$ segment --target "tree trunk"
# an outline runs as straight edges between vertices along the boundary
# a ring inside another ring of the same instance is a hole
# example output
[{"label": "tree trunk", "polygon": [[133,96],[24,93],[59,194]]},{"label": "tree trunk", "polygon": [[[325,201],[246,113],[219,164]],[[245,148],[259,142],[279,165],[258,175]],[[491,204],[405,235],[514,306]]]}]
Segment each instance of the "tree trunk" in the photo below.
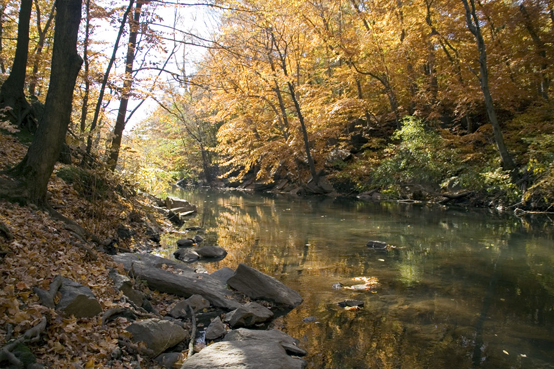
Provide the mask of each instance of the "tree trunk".
[{"label": "tree trunk", "polygon": [[15,56],[8,79],[2,85],[0,91],[0,99],[2,107],[8,106],[12,107],[13,116],[17,122],[22,111],[26,110],[29,106],[25,98],[24,92],[24,88],[26,72],[26,67],[28,55],[29,35],[29,26],[32,7],[32,0],[22,0],[20,8],[18,24],[18,36]]},{"label": "tree trunk", "polygon": [[[0,5],[0,54],[2,53],[3,49],[3,43],[4,39],[3,34],[3,28],[5,12],[5,5],[1,4],[3,5]],[[3,60],[0,59],[0,70],[2,74],[6,73],[6,68]]]},{"label": "tree trunk", "polygon": [[112,142],[108,159],[108,167],[112,170],[116,169],[124,128],[125,130],[127,108],[132,87],[132,75],[137,37],[141,13],[142,1],[139,0],[136,5],[134,11],[134,16],[132,20],[130,20],[130,30],[128,48],[127,52],[125,73],[122,96],[114,129]]},{"label": "tree trunk", "polygon": [[76,49],[81,12],[81,0],[56,0],[56,20],[53,53],[51,67],[51,77],[45,104],[45,110],[34,139],[26,155],[20,164],[11,171],[14,175],[22,177],[28,192],[28,198],[31,202],[41,205],[46,205],[47,184],[60,153],[70,121],[74,86],[82,61]]},{"label": "tree trunk", "polygon": [[85,14],[86,18],[85,31],[85,36],[83,44],[84,75],[83,77],[85,84],[84,94],[82,104],[80,122],[80,132],[83,134],[86,128],[86,123],[88,112],[88,103],[90,91],[89,69],[88,48],[90,32],[90,0],[86,0],[85,5]]},{"label": "tree trunk", "polygon": [[41,24],[40,7],[37,0],[35,0],[35,5],[37,21],[38,41],[34,51],[33,62],[33,67],[29,85],[29,95],[34,96],[37,82],[38,78],[38,73],[40,60],[44,46],[47,34],[49,30],[53,20],[55,12],[55,4],[52,8],[44,28],[41,28]]},{"label": "tree trunk", "polygon": [[134,4],[134,0],[129,0],[129,4],[125,12],[124,12],[119,31],[114,44],[113,52],[105,72],[100,89],[99,95],[89,133],[87,140],[86,152],[81,163],[81,166],[86,166],[91,152],[92,146],[92,134],[97,125],[102,105],[105,90],[108,80],[111,69],[115,61],[119,43],[125,27],[126,20]]},{"label": "tree trunk", "polygon": [[505,145],[502,132],[499,124],[497,118],[489,88],[487,61],[487,55],[485,43],[481,31],[478,18],[476,12],[474,0],[461,0],[464,5],[466,13],[466,19],[468,28],[475,37],[479,52],[480,76],[480,83],[489,120],[492,126],[495,142],[500,155],[503,167],[508,170],[515,170],[515,164]]}]

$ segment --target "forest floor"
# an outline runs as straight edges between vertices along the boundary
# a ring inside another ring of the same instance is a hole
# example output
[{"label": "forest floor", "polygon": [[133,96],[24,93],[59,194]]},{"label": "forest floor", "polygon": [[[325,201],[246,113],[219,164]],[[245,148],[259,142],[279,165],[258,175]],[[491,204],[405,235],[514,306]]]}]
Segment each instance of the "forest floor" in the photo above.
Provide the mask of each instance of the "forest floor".
[{"label": "forest floor", "polygon": [[[120,349],[120,340],[129,340],[130,334],[124,330],[130,323],[124,318],[118,318],[107,324],[102,325],[102,313],[95,317],[77,319],[73,316],[64,316],[61,312],[41,305],[39,298],[33,291],[34,286],[46,290],[55,276],[61,275],[90,287],[100,303],[104,313],[113,307],[128,307],[128,303],[116,289],[108,274],[110,268],[123,269],[114,263],[109,255],[97,251],[98,245],[87,239],[84,243],[62,222],[54,219],[46,212],[33,205],[24,206],[0,200],[0,224],[6,226],[0,232],[0,350],[12,338],[18,338],[45,318],[49,321],[40,341],[27,344],[37,362],[47,368],[131,368],[144,367],[153,368],[158,367],[131,349]],[[102,240],[117,238],[117,229],[121,224],[137,233],[132,237],[117,245],[131,250],[147,242],[145,222],[147,206],[137,198],[126,198],[114,191],[94,199],[86,199],[72,186],[54,174],[49,183],[49,203],[61,214],[73,220],[90,233]],[[16,137],[0,133],[0,171],[12,166],[23,158],[27,150]],[[151,297],[151,303],[163,315],[173,300],[172,296],[146,291]],[[160,219],[161,228],[171,226]]]}]

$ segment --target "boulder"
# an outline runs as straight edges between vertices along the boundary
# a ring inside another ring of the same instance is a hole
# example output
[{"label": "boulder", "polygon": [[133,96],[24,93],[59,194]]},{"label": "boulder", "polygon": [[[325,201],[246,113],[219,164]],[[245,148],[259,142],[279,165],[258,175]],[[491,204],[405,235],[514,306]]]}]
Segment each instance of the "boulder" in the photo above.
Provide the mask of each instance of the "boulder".
[{"label": "boulder", "polygon": [[298,340],[276,329],[268,330],[253,330],[244,328],[240,328],[226,334],[223,341],[251,341],[274,342],[280,344],[289,354],[299,356],[304,356],[308,353],[306,351],[297,346],[299,342]]},{"label": "boulder", "polygon": [[130,325],[126,330],[132,334],[132,340],[135,342],[144,342],[147,349],[152,351],[152,356],[154,357],[159,355],[167,349],[175,345],[188,338],[189,336],[188,332],[178,325],[169,321],[152,318],[136,322]]},{"label": "boulder", "polygon": [[227,282],[229,286],[253,299],[260,299],[272,301],[277,304],[292,308],[297,306],[302,302],[302,298],[299,293],[288,287],[276,279],[246,265],[241,263],[238,267],[234,275]]},{"label": "boulder", "polygon": [[222,368],[245,369],[302,369],[306,367],[306,362],[300,359],[289,357],[282,346],[277,345],[273,342],[253,341],[231,341],[229,342],[221,342],[208,346],[199,353],[187,359],[181,368],[184,369],[211,369]]},{"label": "boulder", "polygon": [[274,317],[274,315],[272,311],[259,304],[255,302],[250,302],[231,312],[226,315],[225,319],[229,324],[231,328],[247,327],[251,327],[257,324],[263,323]]},{"label": "boulder", "polygon": [[155,358],[155,362],[160,366],[165,368],[170,369],[174,368],[175,364],[178,362],[183,360],[184,358],[183,354],[178,352],[173,352],[169,353],[164,353]]},{"label": "boulder", "polygon": [[[185,264],[149,254],[126,253],[112,256],[116,263],[122,263],[126,271],[132,270],[135,276],[147,282],[149,288],[179,296],[188,297],[195,294],[200,294],[214,306],[223,308],[229,310],[235,309],[241,306],[238,302],[232,299],[232,294],[221,281],[207,274],[199,274]],[[161,269],[163,265],[170,266],[174,271]]]},{"label": "boulder", "polygon": [[214,340],[222,337],[226,334],[227,330],[220,317],[216,317],[210,324],[206,330],[206,334],[205,335],[206,340]]},{"label": "boulder", "polygon": [[199,248],[195,250],[197,254],[204,258],[222,258],[226,256],[227,254],[226,250],[218,246],[205,246]]},{"label": "boulder", "polygon": [[228,279],[234,275],[235,271],[232,269],[228,267],[224,267],[220,269],[215,271],[210,274],[212,277],[216,278],[222,282],[222,283],[227,284]]},{"label": "boulder", "polygon": [[167,197],[165,200],[165,205],[168,209],[172,210],[176,213],[195,211],[197,210],[196,206],[192,204],[186,200],[174,197]]},{"label": "boulder", "polygon": [[195,251],[187,249],[181,248],[177,250],[172,254],[176,257],[175,258],[184,262],[190,263],[196,261],[200,258],[200,255]]},{"label": "boulder", "polygon": [[117,290],[120,291],[130,300],[136,305],[140,307],[143,303],[144,297],[145,297],[143,293],[134,289],[133,284],[130,278],[124,275],[119,274],[116,270],[112,269],[109,273],[109,276],[112,280]]},{"label": "boulder", "polygon": [[62,281],[60,289],[61,296],[60,300],[56,306],[56,309],[61,310],[68,315],[73,315],[77,318],[93,317],[102,312],[100,304],[92,292],[89,287],[85,286],[66,278],[62,278]]}]

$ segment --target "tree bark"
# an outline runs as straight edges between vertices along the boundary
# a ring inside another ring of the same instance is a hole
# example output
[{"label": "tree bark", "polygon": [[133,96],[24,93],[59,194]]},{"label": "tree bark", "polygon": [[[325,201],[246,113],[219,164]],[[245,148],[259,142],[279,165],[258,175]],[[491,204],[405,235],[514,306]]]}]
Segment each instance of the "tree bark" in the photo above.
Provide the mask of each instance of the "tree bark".
[{"label": "tree bark", "polygon": [[114,129],[108,161],[108,166],[112,171],[116,168],[124,129],[126,124],[126,116],[129,99],[131,92],[133,79],[132,77],[133,65],[135,57],[135,51],[142,6],[143,2],[139,0],[136,5],[134,11],[134,16],[132,20],[130,20],[130,30],[128,48],[127,52],[125,73],[122,96]]},{"label": "tree bark", "polygon": [[2,107],[10,106],[13,110],[13,116],[18,122],[20,113],[28,108],[29,105],[25,98],[24,91],[28,53],[29,37],[29,26],[32,7],[32,0],[22,0],[20,8],[18,24],[18,36],[15,56],[8,79],[2,85],[0,89],[0,99]]},{"label": "tree bark", "polygon": [[99,94],[98,100],[95,109],[94,114],[89,133],[87,140],[86,152],[81,163],[81,166],[86,166],[91,152],[92,146],[92,134],[97,125],[102,105],[105,90],[108,80],[111,69],[115,61],[119,43],[125,27],[126,20],[134,4],[134,0],[129,0],[129,4],[126,10],[123,15],[123,17],[118,34],[114,43],[113,52],[105,72],[100,89]]},{"label": "tree bark", "polygon": [[90,20],[91,16],[90,11],[90,0],[85,0],[85,14],[86,18],[85,31],[85,36],[83,44],[84,75],[83,77],[85,84],[84,94],[82,104],[80,122],[80,132],[83,134],[86,128],[86,123],[88,112],[88,105],[90,90],[88,49],[89,40],[90,32]]},{"label": "tree bark", "polygon": [[461,0],[465,8],[466,14],[466,20],[468,28],[475,38],[479,52],[480,76],[480,83],[489,120],[492,126],[495,142],[501,158],[502,166],[509,171],[515,169],[515,164],[505,145],[502,132],[495,111],[492,97],[490,93],[489,86],[487,63],[487,56],[486,47],[479,24],[479,20],[476,11],[474,0]]},{"label": "tree bark", "polygon": [[35,94],[36,85],[38,80],[38,73],[40,60],[44,46],[47,34],[52,24],[54,18],[55,12],[55,3],[53,6],[50,13],[48,18],[43,28],[41,28],[41,24],[40,7],[37,0],[35,0],[35,4],[37,25],[38,39],[37,44],[34,51],[33,62],[33,67],[29,85],[29,95],[34,96]]},{"label": "tree bark", "polygon": [[73,97],[73,91],[82,60],[76,49],[81,12],[81,0],[56,0],[56,11],[54,43],[51,70],[50,82],[45,104],[45,110],[34,139],[26,155],[20,164],[11,171],[14,175],[22,177],[30,201],[39,205],[46,205],[47,184],[60,153],[70,121]]}]

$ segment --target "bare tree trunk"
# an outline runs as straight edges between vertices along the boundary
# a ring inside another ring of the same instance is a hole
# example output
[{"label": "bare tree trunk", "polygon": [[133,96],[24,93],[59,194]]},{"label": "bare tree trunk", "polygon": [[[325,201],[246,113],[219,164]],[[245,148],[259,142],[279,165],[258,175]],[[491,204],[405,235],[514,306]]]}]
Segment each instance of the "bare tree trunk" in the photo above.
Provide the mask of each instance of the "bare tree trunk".
[{"label": "bare tree trunk", "polygon": [[126,64],[124,81],[122,95],[115,126],[108,160],[108,167],[112,170],[116,169],[124,128],[125,130],[127,108],[132,87],[132,77],[133,65],[135,57],[135,51],[142,6],[143,2],[139,0],[136,5],[134,11],[134,16],[132,20],[130,20],[130,29],[128,46],[126,60]]},{"label": "bare tree trunk", "polygon": [[28,53],[29,37],[29,26],[32,7],[32,0],[22,0],[20,8],[18,26],[18,36],[15,56],[8,79],[2,85],[0,91],[0,99],[2,107],[9,106],[13,108],[13,116],[17,122],[22,111],[26,110],[29,106],[25,98],[24,91]]},{"label": "bare tree trunk", "polygon": [[479,24],[479,20],[477,16],[474,0],[461,0],[465,8],[468,28],[475,37],[479,52],[480,76],[480,83],[489,120],[493,128],[495,142],[500,155],[503,167],[508,170],[515,170],[515,164],[505,145],[502,132],[499,124],[497,118],[489,88],[488,72],[487,65],[487,55],[486,48]]},{"label": "bare tree trunk", "polygon": [[[0,54],[2,53],[3,49],[3,27],[5,11],[5,5],[3,4],[1,5],[0,6]],[[2,73],[6,73],[6,68],[3,60],[0,60],[0,70]]]},{"label": "bare tree trunk", "polygon": [[86,152],[81,163],[81,166],[86,166],[91,152],[92,146],[92,133],[97,125],[102,105],[105,90],[108,80],[111,69],[115,61],[119,43],[120,40],[125,28],[126,20],[134,4],[134,0],[129,0],[129,4],[123,16],[118,34],[114,43],[114,46],[112,54],[102,81],[102,84],[100,88],[99,95],[89,133],[87,140]]},{"label": "bare tree trunk", "polygon": [[81,12],[81,0],[56,0],[56,22],[51,70],[51,78],[45,104],[45,110],[34,139],[24,159],[11,171],[14,175],[22,177],[28,192],[28,198],[31,202],[41,205],[46,205],[46,198],[47,184],[60,153],[70,121],[73,97],[73,91],[82,60],[76,49]]},{"label": "bare tree trunk", "polygon": [[90,90],[88,49],[89,40],[90,32],[90,0],[85,0],[85,14],[86,18],[85,31],[85,37],[83,43],[84,76],[83,77],[85,84],[84,94],[82,104],[80,122],[80,132],[83,134],[86,128],[86,123],[88,112],[88,105]]},{"label": "bare tree trunk", "polygon": [[38,72],[40,60],[44,46],[47,34],[54,18],[55,12],[55,5],[53,5],[51,11],[43,29],[41,26],[41,18],[40,7],[37,0],[35,0],[35,7],[37,26],[38,35],[38,39],[37,44],[34,51],[33,60],[33,67],[29,85],[29,95],[34,96],[37,82],[38,78]]}]

